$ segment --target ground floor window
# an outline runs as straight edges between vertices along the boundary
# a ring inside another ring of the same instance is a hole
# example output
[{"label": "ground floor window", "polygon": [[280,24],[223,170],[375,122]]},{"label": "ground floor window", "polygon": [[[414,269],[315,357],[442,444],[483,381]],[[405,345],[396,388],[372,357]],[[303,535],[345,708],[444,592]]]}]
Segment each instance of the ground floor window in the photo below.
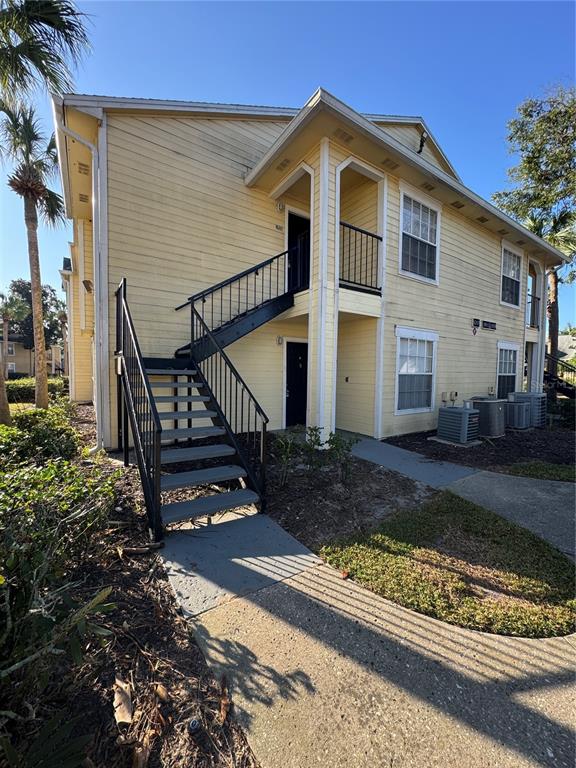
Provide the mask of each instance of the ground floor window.
[{"label": "ground floor window", "polygon": [[519,349],[517,345],[503,343],[499,343],[498,348],[497,392],[497,398],[506,398],[509,393],[516,391],[516,383],[518,364],[518,353]]},{"label": "ground floor window", "polygon": [[438,335],[433,331],[396,327],[397,340],[396,393],[396,413],[405,413],[432,410],[434,403],[434,393],[436,350]]},{"label": "ground floor window", "polygon": [[13,362],[9,362],[7,365],[7,369],[9,373],[15,373],[16,371],[16,364]]}]

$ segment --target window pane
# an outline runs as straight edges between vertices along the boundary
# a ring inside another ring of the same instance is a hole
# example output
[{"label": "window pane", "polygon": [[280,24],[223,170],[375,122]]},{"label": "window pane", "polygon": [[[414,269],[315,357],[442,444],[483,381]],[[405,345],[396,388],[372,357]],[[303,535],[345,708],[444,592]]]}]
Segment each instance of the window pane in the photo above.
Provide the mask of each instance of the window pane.
[{"label": "window pane", "polygon": [[520,296],[520,281],[511,278],[503,274],[502,279],[502,293],[501,297],[504,302],[511,304],[515,306],[519,306]]},{"label": "window pane", "polygon": [[402,236],[402,258],[401,262],[403,271],[409,272],[432,280],[436,279],[436,247],[405,233]]},{"label": "window pane", "polygon": [[405,410],[431,407],[432,399],[433,357],[434,343],[430,340],[399,338],[398,385],[398,410]]},{"label": "window pane", "polygon": [[509,393],[515,391],[515,383],[516,379],[515,375],[498,375],[498,389],[497,394],[498,398],[501,398],[505,399]]}]

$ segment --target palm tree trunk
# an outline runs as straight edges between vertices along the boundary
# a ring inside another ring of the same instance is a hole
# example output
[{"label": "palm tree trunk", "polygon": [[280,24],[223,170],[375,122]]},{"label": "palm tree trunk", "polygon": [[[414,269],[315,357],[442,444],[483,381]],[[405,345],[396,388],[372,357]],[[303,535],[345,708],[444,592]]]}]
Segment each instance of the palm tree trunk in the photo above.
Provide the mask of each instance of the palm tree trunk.
[{"label": "palm tree trunk", "polygon": [[7,396],[4,373],[4,359],[0,365],[0,424],[10,426],[12,422],[10,412]]},{"label": "palm tree trunk", "polygon": [[34,342],[35,364],[35,403],[37,408],[48,408],[48,384],[45,351],[45,345],[42,298],[42,288],[40,270],[38,240],[37,233],[38,221],[35,201],[29,197],[24,197],[25,221],[27,231],[28,249],[30,268]]},{"label": "palm tree trunk", "polygon": [[5,316],[2,318],[3,326],[3,348],[2,352],[3,356],[3,370],[5,379],[8,379],[9,376],[8,371],[8,345],[9,323],[9,318]]},{"label": "palm tree trunk", "polygon": [[548,295],[548,304],[547,308],[548,320],[548,337],[549,353],[553,358],[550,362],[549,372],[553,375],[556,375],[556,364],[555,359],[558,355],[559,316],[558,297],[558,287],[559,281],[557,269],[549,272]]}]

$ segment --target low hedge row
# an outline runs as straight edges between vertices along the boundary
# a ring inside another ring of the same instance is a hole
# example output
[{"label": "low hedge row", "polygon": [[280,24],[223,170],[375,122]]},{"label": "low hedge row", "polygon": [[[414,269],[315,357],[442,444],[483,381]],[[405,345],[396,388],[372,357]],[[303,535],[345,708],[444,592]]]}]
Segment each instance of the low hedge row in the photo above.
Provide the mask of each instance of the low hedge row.
[{"label": "low hedge row", "polygon": [[[8,402],[13,403],[19,403],[34,402],[35,398],[35,379],[32,377],[24,377],[26,378],[13,379],[6,381],[6,387]],[[65,389],[66,379],[59,377],[48,379],[48,388],[49,394],[57,397],[62,395]]]}]

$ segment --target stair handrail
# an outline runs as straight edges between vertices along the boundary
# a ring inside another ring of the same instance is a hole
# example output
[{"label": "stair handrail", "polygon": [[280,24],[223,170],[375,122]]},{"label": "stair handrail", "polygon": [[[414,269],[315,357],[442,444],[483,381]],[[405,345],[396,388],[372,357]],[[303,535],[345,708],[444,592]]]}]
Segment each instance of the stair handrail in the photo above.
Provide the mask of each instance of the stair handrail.
[{"label": "stair handrail", "polygon": [[546,351],[545,355],[546,359],[550,360],[556,363],[560,364],[568,370],[572,372],[576,373],[576,366],[569,362],[559,355],[554,355]]},{"label": "stair handrail", "polygon": [[[264,494],[266,461],[266,437],[269,418],[245,381],[221,346],[197,309],[192,305],[192,325],[194,330],[196,323],[200,326],[202,345],[206,347],[205,354],[199,354],[196,359],[192,358],[196,371],[203,384],[212,395],[213,405],[234,447],[243,460],[252,486],[260,493]],[[244,405],[242,401],[241,407],[240,426],[238,416],[238,386],[247,397],[249,401],[247,413],[248,421],[248,430],[244,432]],[[251,419],[250,404],[254,411],[254,435],[250,435]],[[231,412],[229,398],[235,390],[235,410]],[[247,435],[247,446],[243,445],[238,435]],[[260,417],[261,425],[257,430],[257,417]],[[259,430],[260,434],[259,442],[256,434]],[[222,377],[222,363],[225,367]],[[198,335],[193,331],[193,337]]]},{"label": "stair handrail", "polygon": [[129,450],[128,435],[128,422],[130,423],[137,463],[141,479],[150,531],[156,540],[162,539],[162,528],[160,508],[161,439],[162,427],[127,300],[127,280],[123,277],[116,291],[116,350],[115,355],[119,362],[117,370],[118,388],[118,407],[119,447],[123,450],[125,463],[127,467]]},{"label": "stair handrail", "polygon": [[192,303],[205,298],[212,293],[236,282],[252,273],[257,272],[276,261],[284,257],[294,249],[288,249],[267,259],[249,268],[203,290],[189,297],[186,301],[175,308],[177,312]]}]

